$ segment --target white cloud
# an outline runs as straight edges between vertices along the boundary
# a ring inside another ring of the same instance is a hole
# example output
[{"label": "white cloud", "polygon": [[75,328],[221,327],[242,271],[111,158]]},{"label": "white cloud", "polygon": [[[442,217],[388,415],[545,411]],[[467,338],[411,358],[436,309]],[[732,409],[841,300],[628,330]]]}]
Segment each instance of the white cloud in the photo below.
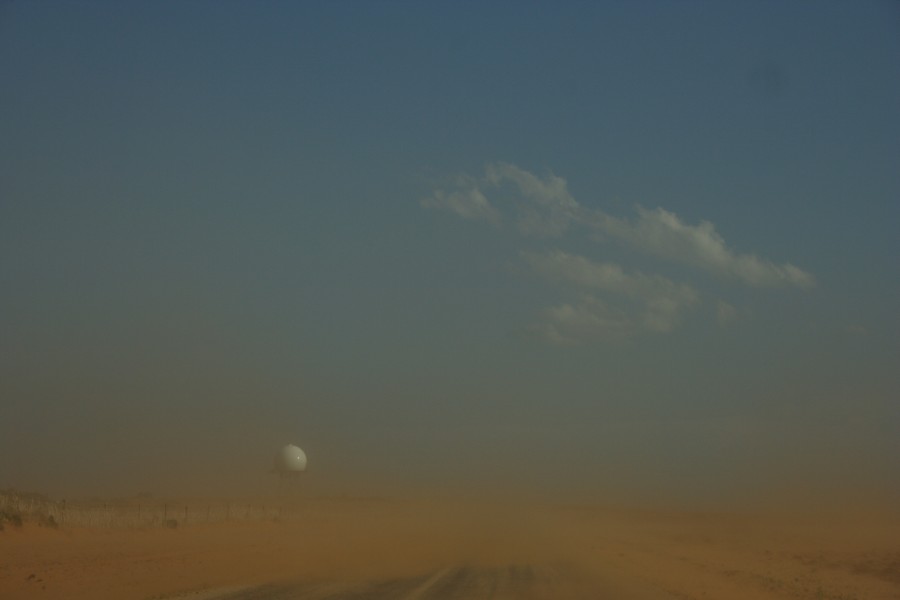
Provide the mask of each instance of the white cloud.
[{"label": "white cloud", "polygon": [[589,220],[594,229],[660,258],[701,268],[714,273],[738,279],[749,285],[762,286],[792,285],[803,288],[812,287],[815,283],[814,276],[791,264],[778,265],[751,254],[735,254],[725,243],[713,224],[708,221],[702,221],[697,225],[687,225],[677,215],[662,208],[648,210],[638,207],[638,219],[634,223],[601,214]]},{"label": "white cloud", "polygon": [[611,308],[593,296],[588,295],[581,298],[577,304],[564,304],[544,310],[544,319],[535,329],[553,344],[570,345],[601,338],[623,338],[632,335],[635,326],[633,320],[624,313]]},{"label": "white cloud", "polygon": [[[730,248],[711,222],[686,223],[676,214],[661,207],[651,210],[637,207],[637,215],[632,219],[613,216],[599,209],[585,208],[571,196],[565,178],[551,174],[541,177],[509,163],[488,164],[482,177],[459,176],[451,189],[436,191],[421,203],[426,207],[447,210],[465,219],[487,221],[498,225],[511,224],[523,235],[531,237],[556,238],[559,244],[579,229],[589,237],[616,242],[622,246],[663,260],[693,267],[735,282],[757,287],[792,286],[808,289],[816,284],[813,275],[789,263],[778,264],[747,253],[738,253]],[[552,282],[577,288],[582,295],[579,301],[545,309],[539,329],[546,338],[556,343],[571,343],[601,337],[628,336],[640,331],[662,333],[673,331],[680,323],[686,311],[700,301],[694,288],[659,275],[630,272],[615,264],[555,250],[547,252],[521,254],[533,270]],[[716,319],[721,324],[733,321],[738,310],[721,300],[716,306]]]},{"label": "white cloud", "polygon": [[578,204],[570,195],[567,188],[567,183],[565,179],[551,174],[543,180],[529,172],[508,163],[497,163],[486,167],[485,179],[494,186],[509,182],[517,187],[524,197],[539,205],[557,211],[572,211],[578,208]]},{"label": "white cloud", "polygon": [[637,207],[637,218],[632,220],[612,216],[601,210],[584,208],[569,194],[566,179],[551,174],[543,179],[508,162],[487,165],[483,178],[459,177],[457,191],[437,190],[432,197],[421,202],[424,206],[445,208],[464,218],[498,222],[504,218],[500,211],[488,200],[486,193],[510,185],[518,194],[515,199],[516,215],[505,217],[514,220],[520,232],[526,235],[559,236],[575,225],[583,226],[598,234],[662,259],[695,267],[757,287],[789,285],[807,289],[815,284],[814,276],[790,263],[778,264],[760,258],[753,254],[738,254],[731,250],[710,221],[703,221],[695,225],[687,224],[674,213],[660,207],[653,210]]},{"label": "white cloud", "polygon": [[485,181],[492,187],[512,186],[518,193],[516,224],[520,232],[526,235],[547,236],[557,236],[563,234],[576,216],[579,205],[568,192],[566,180],[551,174],[543,179],[513,165],[504,162],[486,166]]},{"label": "white cloud", "polygon": [[568,283],[584,288],[605,292],[624,297],[637,303],[638,316],[629,318],[637,328],[658,333],[671,331],[678,325],[685,310],[697,303],[699,295],[691,286],[677,283],[662,276],[639,273],[627,273],[619,266],[612,263],[594,262],[584,257],[556,250],[545,254],[525,254],[526,259],[536,272],[549,279]]},{"label": "white cloud", "polygon": [[473,220],[484,220],[494,223],[500,222],[500,214],[491,204],[478,187],[476,182],[467,176],[458,177],[457,184],[458,189],[449,191],[435,190],[431,196],[420,201],[423,207],[448,210],[463,218]]},{"label": "white cloud", "polygon": [[597,230],[655,256],[701,268],[711,272],[735,278],[753,286],[793,285],[805,288],[815,285],[812,275],[791,264],[778,265],[749,254],[736,254],[728,248],[712,223],[703,220],[697,225],[686,225],[677,215],[662,208],[648,210],[638,207],[638,219],[634,223],[599,213],[589,219],[589,223]]}]

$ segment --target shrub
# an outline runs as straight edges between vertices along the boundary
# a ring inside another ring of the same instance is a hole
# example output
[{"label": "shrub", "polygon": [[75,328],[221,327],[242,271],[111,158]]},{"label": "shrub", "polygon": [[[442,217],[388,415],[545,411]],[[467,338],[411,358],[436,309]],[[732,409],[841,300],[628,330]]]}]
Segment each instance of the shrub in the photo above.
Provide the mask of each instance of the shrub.
[{"label": "shrub", "polygon": [[42,515],[38,522],[40,526],[47,527],[58,530],[59,526],[53,515],[47,515]]},{"label": "shrub", "polygon": [[16,527],[21,527],[23,522],[21,514],[7,509],[0,511],[0,525],[1,527],[6,521]]}]

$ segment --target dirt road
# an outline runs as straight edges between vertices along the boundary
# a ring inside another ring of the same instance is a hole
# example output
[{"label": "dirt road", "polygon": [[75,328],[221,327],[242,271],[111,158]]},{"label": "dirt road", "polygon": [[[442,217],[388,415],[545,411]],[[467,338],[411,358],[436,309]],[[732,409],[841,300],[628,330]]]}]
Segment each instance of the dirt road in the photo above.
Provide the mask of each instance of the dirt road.
[{"label": "dirt road", "polygon": [[564,566],[536,567],[529,565],[512,565],[500,568],[462,566],[444,569],[420,576],[368,582],[348,583],[330,582],[273,584],[243,588],[209,590],[166,598],[166,600],[543,600],[622,598],[635,598],[661,600],[673,597],[645,589],[630,594],[620,587],[616,588],[588,579],[573,568]]}]

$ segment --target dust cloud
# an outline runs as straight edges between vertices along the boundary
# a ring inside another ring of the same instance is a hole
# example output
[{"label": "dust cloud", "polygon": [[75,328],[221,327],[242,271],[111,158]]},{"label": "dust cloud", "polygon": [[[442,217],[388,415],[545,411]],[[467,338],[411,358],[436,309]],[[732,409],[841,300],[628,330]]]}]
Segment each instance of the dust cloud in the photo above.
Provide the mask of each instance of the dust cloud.
[{"label": "dust cloud", "polygon": [[[21,526],[8,522],[0,534],[0,555],[5,557],[0,576],[0,597],[129,598],[226,597],[228,590],[280,589],[284,595],[249,594],[245,597],[314,598],[406,597],[376,590],[418,589],[426,582],[445,581],[421,598],[481,598],[474,588],[506,589],[512,598],[895,598],[900,588],[900,513],[889,508],[846,504],[804,508],[773,501],[767,508],[719,510],[607,503],[582,503],[499,492],[398,490],[391,496],[314,496],[304,492],[236,500],[220,498],[131,498],[95,504],[71,501],[60,511],[59,503],[20,496],[17,506],[25,518]],[[324,590],[356,589],[355,594],[314,595]],[[55,516],[50,522],[37,518],[42,509]],[[7,492],[4,511],[11,515],[13,506]],[[519,584],[509,574],[530,574]]]}]

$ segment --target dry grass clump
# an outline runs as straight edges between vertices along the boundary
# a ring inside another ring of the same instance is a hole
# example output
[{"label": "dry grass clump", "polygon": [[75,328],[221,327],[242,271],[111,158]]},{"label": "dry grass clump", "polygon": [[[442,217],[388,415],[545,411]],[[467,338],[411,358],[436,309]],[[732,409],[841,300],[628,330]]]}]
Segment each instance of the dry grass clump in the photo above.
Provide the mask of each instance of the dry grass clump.
[{"label": "dry grass clump", "polygon": [[4,530],[5,526],[21,527],[25,522],[32,522],[45,527],[58,528],[59,524],[52,510],[52,502],[44,495],[35,493],[21,492],[10,489],[0,491],[0,531]]},{"label": "dry grass clump", "polygon": [[54,500],[43,494],[0,489],[0,532],[5,525],[19,527],[24,523],[34,523],[44,527],[136,529],[155,528],[178,528],[191,525],[208,524],[236,521],[270,521],[290,518],[293,511],[283,503],[256,501],[239,501],[194,499],[186,500],[158,499],[148,492],[126,498],[106,499],[94,498],[70,500]]}]

